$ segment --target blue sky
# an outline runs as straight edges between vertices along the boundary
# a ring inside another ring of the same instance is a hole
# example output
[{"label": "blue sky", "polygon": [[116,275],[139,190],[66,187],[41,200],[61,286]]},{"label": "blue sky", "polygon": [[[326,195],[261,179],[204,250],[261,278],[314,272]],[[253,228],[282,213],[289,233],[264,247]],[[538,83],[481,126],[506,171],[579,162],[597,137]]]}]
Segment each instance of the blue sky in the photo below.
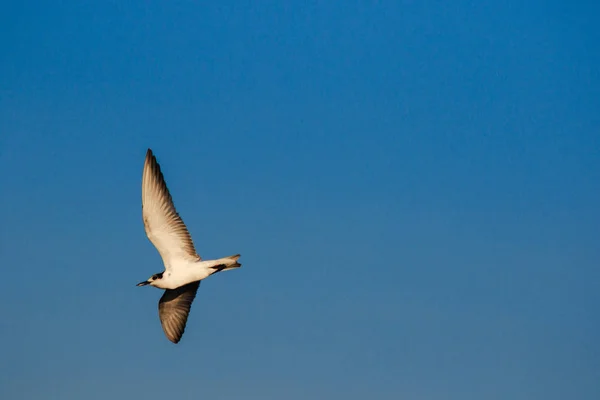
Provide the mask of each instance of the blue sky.
[{"label": "blue sky", "polygon": [[[129,399],[133,398],[290,399],[600,399],[600,246],[600,151],[599,6],[594,3],[459,1],[234,2],[27,2],[3,6],[0,71],[0,257],[4,280],[0,294],[0,397],[10,399]],[[177,347],[164,338],[156,312],[161,291],[134,284],[163,269],[160,257],[145,236],[141,219],[140,182],[146,148],[155,151],[177,206],[204,259],[242,253],[242,269],[213,276],[201,285],[182,341]]]}]

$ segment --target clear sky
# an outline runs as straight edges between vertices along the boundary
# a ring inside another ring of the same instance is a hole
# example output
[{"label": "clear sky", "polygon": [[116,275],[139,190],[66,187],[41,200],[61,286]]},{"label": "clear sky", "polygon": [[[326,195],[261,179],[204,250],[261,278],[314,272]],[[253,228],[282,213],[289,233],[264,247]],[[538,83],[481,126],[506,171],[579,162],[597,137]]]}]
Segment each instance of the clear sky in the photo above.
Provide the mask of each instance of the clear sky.
[{"label": "clear sky", "polygon": [[[600,399],[600,65],[599,2],[533,1],[347,1],[12,2],[0,12],[0,264],[3,270],[0,297],[0,398],[5,399],[351,399],[581,399]],[[141,216],[141,174],[147,147],[156,153],[177,207],[204,259],[242,253],[243,268],[211,277],[201,284],[182,342],[175,346],[164,337],[156,312],[161,290],[134,285],[164,268],[158,253],[145,236]]]}]

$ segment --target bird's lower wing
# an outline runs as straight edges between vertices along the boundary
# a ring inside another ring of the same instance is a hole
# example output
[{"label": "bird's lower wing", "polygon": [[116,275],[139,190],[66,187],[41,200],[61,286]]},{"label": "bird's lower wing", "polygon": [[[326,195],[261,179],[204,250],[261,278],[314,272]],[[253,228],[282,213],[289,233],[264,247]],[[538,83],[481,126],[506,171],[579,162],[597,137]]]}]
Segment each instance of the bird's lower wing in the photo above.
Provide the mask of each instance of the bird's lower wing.
[{"label": "bird's lower wing", "polygon": [[159,301],[159,316],[164,333],[169,340],[174,343],[178,343],[183,335],[192,303],[195,297],[201,281],[196,281],[175,289],[167,289]]}]

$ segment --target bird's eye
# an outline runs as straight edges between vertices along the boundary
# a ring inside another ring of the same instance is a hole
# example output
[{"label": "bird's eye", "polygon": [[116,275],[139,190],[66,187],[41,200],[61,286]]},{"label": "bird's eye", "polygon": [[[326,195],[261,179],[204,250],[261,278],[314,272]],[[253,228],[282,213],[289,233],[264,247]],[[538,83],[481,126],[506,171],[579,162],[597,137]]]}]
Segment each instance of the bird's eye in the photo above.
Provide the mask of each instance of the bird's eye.
[{"label": "bird's eye", "polygon": [[157,278],[156,274],[155,276],[154,274],[151,278],[151,280],[156,280]]}]

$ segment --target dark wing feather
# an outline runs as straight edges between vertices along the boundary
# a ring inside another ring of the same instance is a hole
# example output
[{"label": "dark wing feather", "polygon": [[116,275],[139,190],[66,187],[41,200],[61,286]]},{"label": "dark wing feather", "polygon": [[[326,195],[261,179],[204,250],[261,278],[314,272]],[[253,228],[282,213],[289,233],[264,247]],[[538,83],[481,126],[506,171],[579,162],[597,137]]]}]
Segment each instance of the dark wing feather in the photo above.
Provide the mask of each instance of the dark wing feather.
[{"label": "dark wing feather", "polygon": [[195,297],[201,281],[196,281],[175,289],[167,289],[159,301],[159,316],[164,333],[169,340],[174,343],[178,343],[183,335],[192,303]]}]

